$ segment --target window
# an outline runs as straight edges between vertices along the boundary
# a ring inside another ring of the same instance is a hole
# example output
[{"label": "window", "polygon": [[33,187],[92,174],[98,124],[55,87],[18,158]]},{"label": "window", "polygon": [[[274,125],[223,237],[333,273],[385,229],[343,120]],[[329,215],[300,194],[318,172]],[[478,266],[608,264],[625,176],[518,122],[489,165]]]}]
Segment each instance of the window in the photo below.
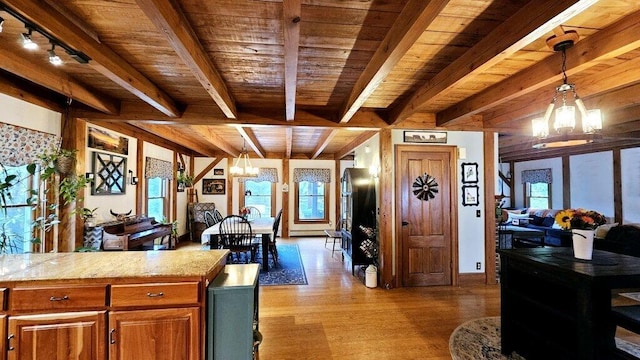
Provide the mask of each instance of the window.
[{"label": "window", "polygon": [[147,179],[147,217],[154,217],[156,221],[161,221],[169,219],[168,212],[168,180],[157,177]]},{"label": "window", "polygon": [[6,173],[1,173],[0,178],[4,181],[8,175],[16,175],[16,179],[11,183],[15,184],[11,189],[11,197],[6,200],[7,205],[5,209],[0,210],[0,244],[0,253],[24,253],[32,251],[32,232],[33,212],[32,207],[28,202],[29,195],[31,191],[38,182],[32,177],[30,177],[26,166],[16,167],[6,167]]},{"label": "window", "polygon": [[545,183],[534,183],[526,182],[525,185],[525,206],[531,208],[542,209],[546,209],[551,208],[551,184]]},{"label": "window", "polygon": [[296,213],[294,221],[296,223],[321,222],[328,222],[329,195],[328,194],[329,188],[328,184],[321,182],[299,181],[301,182],[295,182]]},{"label": "window", "polygon": [[240,207],[249,206],[254,206],[260,211],[261,215],[266,217],[268,216],[275,217],[275,198],[273,195],[275,192],[275,183],[268,181],[261,181],[245,180],[244,182],[240,182],[239,191],[245,196],[240,196]]}]

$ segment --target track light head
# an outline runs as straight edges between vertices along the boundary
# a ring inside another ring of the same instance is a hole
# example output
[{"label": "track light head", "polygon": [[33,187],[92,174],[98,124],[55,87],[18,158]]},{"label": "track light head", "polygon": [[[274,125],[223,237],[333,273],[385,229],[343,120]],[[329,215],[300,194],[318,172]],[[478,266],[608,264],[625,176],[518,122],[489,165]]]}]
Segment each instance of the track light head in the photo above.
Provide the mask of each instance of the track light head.
[{"label": "track light head", "polygon": [[62,59],[55,53],[55,44],[52,44],[52,46],[50,50],[48,50],[49,58],[49,62],[54,65],[57,66],[62,65],[63,63]]},{"label": "track light head", "polygon": [[0,17],[0,34],[3,30],[4,22],[5,21],[4,18]]},{"label": "track light head", "polygon": [[32,33],[32,29],[27,27],[28,31],[27,33],[23,33],[21,34],[23,42],[23,47],[26,49],[30,50],[34,50],[38,48],[38,44],[34,42],[31,37]]}]

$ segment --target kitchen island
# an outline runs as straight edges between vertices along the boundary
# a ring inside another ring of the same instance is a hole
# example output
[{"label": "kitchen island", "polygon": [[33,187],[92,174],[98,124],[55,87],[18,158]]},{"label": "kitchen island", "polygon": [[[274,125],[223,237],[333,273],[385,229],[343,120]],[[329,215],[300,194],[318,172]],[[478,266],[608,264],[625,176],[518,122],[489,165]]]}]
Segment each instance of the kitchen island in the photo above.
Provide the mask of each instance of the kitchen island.
[{"label": "kitchen island", "polygon": [[225,267],[227,250],[206,251],[89,252],[12,255],[0,256],[0,336],[9,340],[0,342],[0,358],[18,359],[25,358],[69,359],[115,359],[194,360],[205,359],[206,291],[208,285]]}]

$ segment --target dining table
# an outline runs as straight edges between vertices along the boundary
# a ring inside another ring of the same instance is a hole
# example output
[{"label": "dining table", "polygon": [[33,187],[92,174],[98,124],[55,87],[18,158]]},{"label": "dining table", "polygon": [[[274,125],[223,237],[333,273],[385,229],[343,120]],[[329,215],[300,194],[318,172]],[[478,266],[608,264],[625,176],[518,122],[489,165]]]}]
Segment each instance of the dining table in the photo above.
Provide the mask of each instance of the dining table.
[{"label": "dining table", "polygon": [[[268,249],[273,230],[274,221],[274,217],[259,217],[261,218],[248,219],[253,235],[261,235],[262,263],[261,271],[267,271],[269,266],[268,261]],[[205,229],[202,233],[201,238],[201,242],[203,245],[208,243],[211,249],[217,249],[216,244],[219,243],[217,238],[220,233],[220,221],[212,226]]]}]

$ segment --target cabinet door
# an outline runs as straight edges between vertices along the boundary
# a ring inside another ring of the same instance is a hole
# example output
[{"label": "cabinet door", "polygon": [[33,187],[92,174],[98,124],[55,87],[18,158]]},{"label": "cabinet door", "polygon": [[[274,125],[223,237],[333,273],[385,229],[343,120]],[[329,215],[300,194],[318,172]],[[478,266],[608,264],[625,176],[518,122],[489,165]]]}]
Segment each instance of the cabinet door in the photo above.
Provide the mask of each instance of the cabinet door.
[{"label": "cabinet door", "polygon": [[110,331],[109,338],[109,360],[200,360],[200,333],[199,308],[177,308],[173,309],[141,310],[137,311],[113,311],[109,313],[109,327]]},{"label": "cabinet door", "polygon": [[9,360],[36,359],[61,360],[102,360],[106,358],[106,352],[104,344],[106,324],[105,323],[105,311],[94,311],[90,312],[77,312],[15,316],[8,317],[8,347],[7,352]]},{"label": "cabinet door", "polygon": [[3,339],[7,339],[6,334],[6,315],[0,315],[0,360],[5,360],[6,358],[6,349],[5,347],[6,343]]}]

